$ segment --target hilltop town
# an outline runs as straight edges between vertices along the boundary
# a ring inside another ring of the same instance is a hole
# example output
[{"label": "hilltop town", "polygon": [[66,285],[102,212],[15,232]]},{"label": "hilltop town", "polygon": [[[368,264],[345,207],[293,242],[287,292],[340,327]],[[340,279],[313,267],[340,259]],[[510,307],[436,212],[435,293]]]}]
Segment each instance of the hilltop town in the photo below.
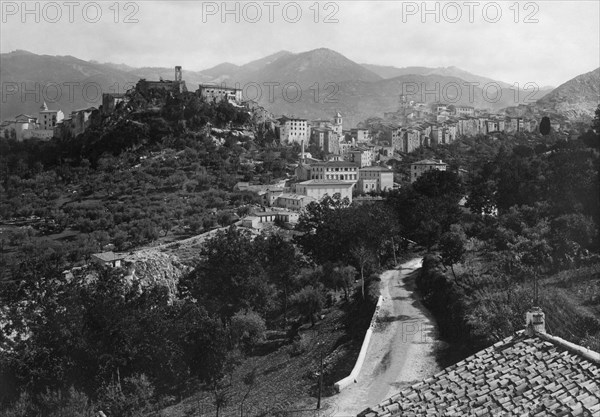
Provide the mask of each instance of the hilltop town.
[{"label": "hilltop town", "polygon": [[[398,386],[412,399],[407,383],[463,358],[481,365],[469,355],[479,351],[496,361],[489,347],[534,322],[529,310],[534,277],[546,291],[538,300],[560,340],[549,339],[561,351],[570,343],[599,349],[598,295],[597,180],[592,179],[598,163],[597,133],[554,116],[545,135],[538,119],[446,103],[422,103],[400,94],[396,107],[349,127],[341,110],[314,121],[291,114],[274,114],[257,102],[243,98],[242,89],[207,83],[190,92],[181,67],[175,66],[173,80],[140,80],[124,93],[103,93],[101,106],[74,110],[68,116],[44,102],[36,116],[22,114],[1,123],[2,185],[0,190],[2,297],[8,307],[1,311],[0,353],[11,353],[1,371],[15,383],[0,404],[33,412],[49,409],[47,397],[29,400],[26,393],[61,392],[63,379],[74,388],[65,398],[82,398],[87,408],[127,417],[141,410],[179,417],[201,411],[256,414],[327,404],[328,409],[364,400],[363,415],[387,415],[388,410],[427,408],[422,402],[395,398],[378,404],[388,389],[377,392],[377,403],[362,395],[365,373],[387,378],[387,371],[377,371],[387,356],[393,370],[402,356],[415,355],[413,346],[428,345],[429,352],[413,356],[420,369],[407,374]],[[416,336],[400,348],[388,342],[403,336],[405,304],[410,301],[425,325],[433,327],[427,307],[439,324],[440,338],[451,347],[450,359]],[[544,349],[543,342],[515,338],[518,349],[511,359],[519,367],[525,349]],[[598,411],[598,403],[582,389],[572,398],[581,398],[581,410]],[[54,369],[39,365],[32,357],[58,358]],[[366,356],[370,342],[382,351]],[[56,371],[66,375],[60,382],[52,382]],[[526,406],[517,400],[507,411]],[[71,406],[59,402],[59,411]]]}]

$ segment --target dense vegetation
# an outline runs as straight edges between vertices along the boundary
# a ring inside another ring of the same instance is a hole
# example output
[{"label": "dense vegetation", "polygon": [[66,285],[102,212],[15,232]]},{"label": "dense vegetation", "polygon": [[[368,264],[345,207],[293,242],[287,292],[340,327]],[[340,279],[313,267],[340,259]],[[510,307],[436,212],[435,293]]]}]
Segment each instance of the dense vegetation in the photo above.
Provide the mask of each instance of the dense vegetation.
[{"label": "dense vegetation", "polygon": [[[245,205],[258,201],[254,193],[229,191],[238,180],[266,181],[286,174],[286,162],[294,160],[298,148],[272,147],[269,130],[253,127],[254,138],[233,132],[251,127],[246,113],[225,104],[205,103],[189,95],[179,99],[135,96],[121,118],[107,119],[80,138],[39,144],[6,139],[0,143],[0,215],[17,226],[23,223],[33,227],[12,229],[1,237],[3,279],[0,283],[0,409],[6,416],[87,416],[100,408],[110,416],[140,416],[201,388],[210,391],[217,410],[230,402],[233,369],[245,357],[287,345],[291,356],[307,349],[298,332],[302,326],[318,326],[318,312],[333,306],[367,324],[377,297],[378,271],[395,264],[398,256],[415,242],[429,251],[418,285],[429,308],[437,315],[443,337],[472,351],[523,327],[523,312],[535,302],[546,310],[550,329],[571,340],[598,349],[600,333],[599,238],[600,210],[598,137],[592,133],[570,142],[529,137],[514,140],[480,137],[425,151],[411,158],[430,155],[452,159],[453,165],[470,167],[468,176],[433,170],[413,184],[385,194],[384,201],[356,206],[334,197],[309,205],[292,234],[251,234],[235,227],[219,232],[196,253],[194,268],[180,280],[176,297],[161,286],[142,287],[122,270],[106,270],[88,266],[71,277],[62,271],[111,242],[120,251],[170,236],[196,233],[232,223],[233,213],[244,214]],[[362,326],[348,326],[348,335],[360,339]],[[244,384],[251,389],[258,374],[244,375]],[[267,340],[267,332],[276,332],[277,341]],[[71,241],[57,238],[71,231]],[[539,282],[539,296],[534,296],[534,282]],[[210,126],[230,129],[215,132]],[[163,110],[153,110],[158,101]]]},{"label": "dense vegetation", "polygon": [[[588,133],[576,140],[540,146],[516,146],[509,150],[502,146],[494,158],[476,165],[470,176],[466,206],[471,210],[448,233],[442,234],[436,252],[426,258],[418,284],[430,309],[436,314],[443,336],[465,349],[458,356],[470,353],[524,327],[524,312],[534,304],[541,306],[547,315],[547,331],[595,350],[600,351],[600,258],[599,254],[600,196],[600,156],[598,152],[600,141],[597,134]],[[600,108],[595,121],[596,132],[600,131]],[[447,266],[452,267],[453,276],[444,273]]]},{"label": "dense vegetation", "polygon": [[[34,258],[42,262],[41,253],[51,251],[65,260],[64,265],[79,260],[111,243],[120,251],[159,240],[180,238],[230,224],[238,214],[244,214],[244,205],[259,202],[256,194],[231,190],[237,181],[255,181],[265,183],[285,175],[286,160],[294,157],[296,149],[272,147],[258,149],[256,143],[268,143],[274,133],[267,128],[252,124],[246,111],[226,103],[217,104],[204,102],[193,95],[187,100],[182,120],[175,117],[182,105],[166,97],[147,99],[136,94],[127,108],[105,118],[78,137],[47,142],[0,139],[0,217],[13,227],[5,227],[1,236],[2,254],[0,264],[5,276],[16,276],[20,266]],[[165,101],[163,110],[157,113],[151,106],[159,99]]]},{"label": "dense vegetation", "polygon": [[[377,296],[370,283],[376,281],[372,272],[389,260],[390,254],[377,253],[383,242],[376,239],[364,243],[360,249],[376,255],[367,259],[340,252],[335,259],[322,260],[308,243],[297,244],[280,234],[254,236],[234,227],[213,237],[195,256],[195,268],[181,280],[176,297],[166,287],[142,285],[123,270],[108,270],[88,265],[70,275],[62,272],[110,244],[121,251],[166,238],[194,234],[231,223],[234,214],[246,214],[246,206],[259,201],[255,193],[230,191],[238,180],[265,182],[285,175],[287,162],[293,161],[299,149],[270,144],[270,131],[249,123],[245,112],[226,104],[209,104],[188,96],[184,104],[161,95],[152,98],[133,96],[130,107],[122,109],[80,137],[44,143],[6,139],[0,143],[2,175],[0,211],[8,226],[2,236],[2,254],[0,362],[0,408],[5,416],[86,416],[100,409],[110,416],[143,415],[200,388],[211,391],[217,408],[227,405],[234,367],[247,355],[259,354],[274,343],[265,339],[267,330],[282,333],[275,346],[288,345],[293,356],[308,348],[297,334],[302,324],[315,325],[319,311],[334,304],[354,320],[343,340],[333,341],[331,349],[354,338],[360,340],[362,328],[367,325]],[[327,200],[321,211],[345,210],[356,234],[363,234],[378,224],[367,214],[371,207],[351,208],[336,200]],[[348,233],[345,221],[328,228],[337,236]],[[307,214],[303,223],[318,222],[312,214]],[[152,108],[158,100],[164,107],[159,113]],[[362,285],[354,285],[360,275]]]}]

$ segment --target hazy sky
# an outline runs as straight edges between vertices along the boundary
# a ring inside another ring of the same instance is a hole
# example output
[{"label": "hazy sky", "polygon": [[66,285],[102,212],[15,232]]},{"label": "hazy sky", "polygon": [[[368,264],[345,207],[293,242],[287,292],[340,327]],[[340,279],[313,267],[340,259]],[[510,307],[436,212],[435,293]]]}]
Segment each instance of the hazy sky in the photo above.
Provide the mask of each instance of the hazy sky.
[{"label": "hazy sky", "polygon": [[496,1],[427,2],[395,1],[297,1],[218,2],[182,1],[153,1],[120,2],[116,8],[114,1],[28,2],[24,11],[21,1],[2,1],[2,22],[0,32],[0,50],[5,53],[19,48],[40,54],[75,56],[82,59],[126,64],[132,66],[183,66],[184,70],[202,70],[226,61],[239,65],[284,49],[297,53],[326,46],[357,62],[398,66],[455,66],[474,73],[511,83],[537,82],[540,86],[560,84],[575,76],[600,66],[600,4],[599,0],[581,1]]}]

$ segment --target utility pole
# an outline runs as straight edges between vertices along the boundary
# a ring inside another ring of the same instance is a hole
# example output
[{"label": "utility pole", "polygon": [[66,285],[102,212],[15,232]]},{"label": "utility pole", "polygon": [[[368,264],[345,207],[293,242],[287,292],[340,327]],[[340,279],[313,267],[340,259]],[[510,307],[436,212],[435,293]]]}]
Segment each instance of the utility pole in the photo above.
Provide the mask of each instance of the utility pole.
[{"label": "utility pole", "polygon": [[321,395],[322,391],[323,373],[323,360],[322,343],[319,343],[320,359],[319,383],[318,386],[318,399],[316,408],[319,410],[321,406]]},{"label": "utility pole", "polygon": [[539,306],[538,301],[539,290],[538,283],[538,278],[537,273],[534,273],[534,306]]}]

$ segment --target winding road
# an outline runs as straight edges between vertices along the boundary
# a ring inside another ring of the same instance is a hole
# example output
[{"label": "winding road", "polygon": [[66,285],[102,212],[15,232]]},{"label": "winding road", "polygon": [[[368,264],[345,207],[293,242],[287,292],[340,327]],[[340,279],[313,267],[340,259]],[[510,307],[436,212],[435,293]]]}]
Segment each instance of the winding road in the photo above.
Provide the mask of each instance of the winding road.
[{"label": "winding road", "polygon": [[402,264],[398,269],[385,271],[381,276],[381,294],[384,298],[380,310],[379,319],[372,336],[364,363],[355,383],[338,394],[326,400],[327,411],[324,415],[340,417],[355,416],[368,407],[372,407],[398,392],[403,387],[428,377],[439,371],[434,354],[434,348],[437,338],[435,323],[428,312],[422,305],[414,292],[415,273],[422,263],[422,258],[416,258]]}]

